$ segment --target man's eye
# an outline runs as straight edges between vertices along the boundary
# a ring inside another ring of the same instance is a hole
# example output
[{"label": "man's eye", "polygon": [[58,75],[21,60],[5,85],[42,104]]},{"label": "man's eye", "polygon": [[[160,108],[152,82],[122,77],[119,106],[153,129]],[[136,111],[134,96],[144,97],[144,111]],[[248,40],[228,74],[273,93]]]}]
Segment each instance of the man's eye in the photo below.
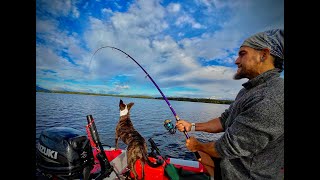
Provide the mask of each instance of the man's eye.
[{"label": "man's eye", "polygon": [[239,56],[243,56],[245,53],[246,52],[241,52],[240,51]]}]

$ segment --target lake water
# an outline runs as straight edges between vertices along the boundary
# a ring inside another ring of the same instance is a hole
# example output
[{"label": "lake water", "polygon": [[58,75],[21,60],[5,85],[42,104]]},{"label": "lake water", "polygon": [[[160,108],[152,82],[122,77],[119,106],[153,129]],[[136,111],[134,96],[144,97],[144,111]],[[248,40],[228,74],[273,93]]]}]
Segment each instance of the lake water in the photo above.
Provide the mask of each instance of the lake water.
[{"label": "lake water", "polygon": [[[164,119],[171,119],[175,124],[175,119],[170,109],[164,100],[149,99],[120,97],[67,94],[48,93],[36,92],[36,142],[42,130],[51,127],[71,127],[84,132],[87,124],[86,115],[93,115],[101,143],[112,146],[115,146],[115,128],[119,118],[119,102],[121,98],[127,105],[130,101],[135,103],[130,112],[132,122],[136,130],[145,138],[150,151],[150,145],[147,139],[152,138],[157,145],[163,156],[167,155],[172,157],[192,160],[196,160],[193,153],[187,150],[185,146],[185,142],[186,138],[184,133],[178,131],[174,134],[170,134],[163,125]],[[178,101],[171,100],[170,103],[179,117],[194,122],[203,122],[220,115],[229,105],[216,104],[192,102]],[[189,136],[194,136],[198,139],[204,142],[215,140],[222,135],[221,133],[215,134],[211,134],[203,132],[188,132]],[[119,148],[125,148],[126,146],[120,139]]]}]

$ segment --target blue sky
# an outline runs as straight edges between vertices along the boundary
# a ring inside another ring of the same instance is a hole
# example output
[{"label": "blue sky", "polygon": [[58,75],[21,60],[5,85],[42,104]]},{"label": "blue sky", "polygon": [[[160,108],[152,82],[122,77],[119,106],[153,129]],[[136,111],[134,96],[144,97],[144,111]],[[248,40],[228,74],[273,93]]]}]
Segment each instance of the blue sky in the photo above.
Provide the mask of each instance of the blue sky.
[{"label": "blue sky", "polygon": [[41,87],[52,90],[60,90],[127,95],[147,95],[160,97],[161,95],[143,71],[129,58],[118,51],[107,48],[101,49],[93,56],[94,51],[103,46],[114,46],[124,51],[134,58],[150,75],[158,85],[166,96],[201,98],[234,99],[238,91],[242,88],[241,84],[248,79],[234,80],[232,78],[237,69],[234,63],[240,46],[244,39],[255,33],[273,28],[284,28],[284,0],[140,0],[136,1],[132,0],[36,0],[36,84]]}]

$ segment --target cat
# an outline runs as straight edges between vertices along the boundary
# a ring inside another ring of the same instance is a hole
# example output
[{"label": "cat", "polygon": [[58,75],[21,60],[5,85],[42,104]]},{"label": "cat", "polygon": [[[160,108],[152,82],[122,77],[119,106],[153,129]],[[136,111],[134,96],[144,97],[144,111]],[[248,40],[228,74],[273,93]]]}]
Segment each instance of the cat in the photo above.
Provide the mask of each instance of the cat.
[{"label": "cat", "polygon": [[127,161],[128,167],[132,172],[134,174],[134,178],[138,180],[138,176],[136,171],[134,167],[136,160],[140,160],[142,168],[142,180],[144,176],[144,164],[146,163],[151,167],[157,167],[163,164],[159,163],[155,164],[149,160],[147,152],[148,149],[147,146],[145,139],[140,135],[138,131],[136,131],[131,121],[130,116],[130,111],[132,107],[135,104],[132,102],[126,104],[120,99],[119,105],[120,115],[119,121],[116,127],[115,136],[115,146],[117,150],[118,148],[118,140],[121,139],[127,146]]}]

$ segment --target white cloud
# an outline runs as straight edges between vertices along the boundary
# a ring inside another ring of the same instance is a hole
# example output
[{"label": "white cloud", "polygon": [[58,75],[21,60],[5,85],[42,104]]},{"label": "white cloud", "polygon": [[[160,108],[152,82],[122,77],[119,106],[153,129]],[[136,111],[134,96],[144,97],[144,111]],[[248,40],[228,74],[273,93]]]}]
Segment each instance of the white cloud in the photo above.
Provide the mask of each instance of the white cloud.
[{"label": "white cloud", "polygon": [[54,20],[41,20],[37,18],[36,21],[36,32],[40,34],[42,33],[46,33],[54,31],[56,31],[57,24],[58,22]]},{"label": "white cloud", "polygon": [[80,14],[79,11],[76,6],[77,1],[73,0],[65,0],[61,1],[55,0],[49,0],[51,1],[44,0],[40,1],[40,0],[36,2],[40,4],[41,4],[43,9],[44,9],[48,12],[54,16],[58,17],[61,16],[66,16],[70,15],[73,17],[78,18]]},{"label": "white cloud", "polygon": [[181,7],[181,5],[177,3],[170,3],[167,7],[168,12],[172,13],[176,13],[180,11]]},{"label": "white cloud", "polygon": [[195,0],[196,4],[201,5],[206,7],[207,11],[211,12],[217,9],[225,8],[226,7],[236,7],[240,5],[241,4],[245,4],[249,1],[247,0]]},{"label": "white cloud", "polygon": [[37,47],[36,50],[36,56],[37,56],[36,60],[36,64],[37,68],[42,69],[50,69],[55,71],[58,70],[62,67],[67,67],[71,65],[67,60],[62,58],[54,52],[53,51],[52,49],[43,47]]},{"label": "white cloud", "polygon": [[180,27],[186,25],[184,24],[189,24],[193,27],[191,28],[201,29],[199,28],[204,28],[201,24],[197,22],[191,17],[187,15],[182,15],[184,16],[181,16],[176,20],[175,25],[180,26]]},{"label": "white cloud", "polygon": [[[239,3],[233,6],[234,12],[233,18],[223,24],[223,29],[230,31],[227,33],[233,33],[238,32],[237,34],[241,33],[240,39],[242,39],[257,32],[262,31],[273,28],[283,28],[284,16],[283,12],[284,6],[283,1],[276,0],[262,1],[248,1],[248,0],[243,3]],[[238,25],[241,24],[241,26]]]},{"label": "white cloud", "polygon": [[124,89],[128,89],[131,87],[127,85],[116,85],[115,88],[116,91],[122,91]]},{"label": "white cloud", "polygon": [[114,12],[109,8],[103,8],[102,11],[102,13],[106,13],[111,14]]},{"label": "white cloud", "polygon": [[156,35],[168,27],[168,25],[163,19],[165,15],[165,9],[159,4],[152,1],[138,1],[138,4],[133,4],[130,8],[127,13],[115,13],[111,19],[112,25],[116,31],[125,34],[135,35],[143,37],[148,37],[154,35]]}]

